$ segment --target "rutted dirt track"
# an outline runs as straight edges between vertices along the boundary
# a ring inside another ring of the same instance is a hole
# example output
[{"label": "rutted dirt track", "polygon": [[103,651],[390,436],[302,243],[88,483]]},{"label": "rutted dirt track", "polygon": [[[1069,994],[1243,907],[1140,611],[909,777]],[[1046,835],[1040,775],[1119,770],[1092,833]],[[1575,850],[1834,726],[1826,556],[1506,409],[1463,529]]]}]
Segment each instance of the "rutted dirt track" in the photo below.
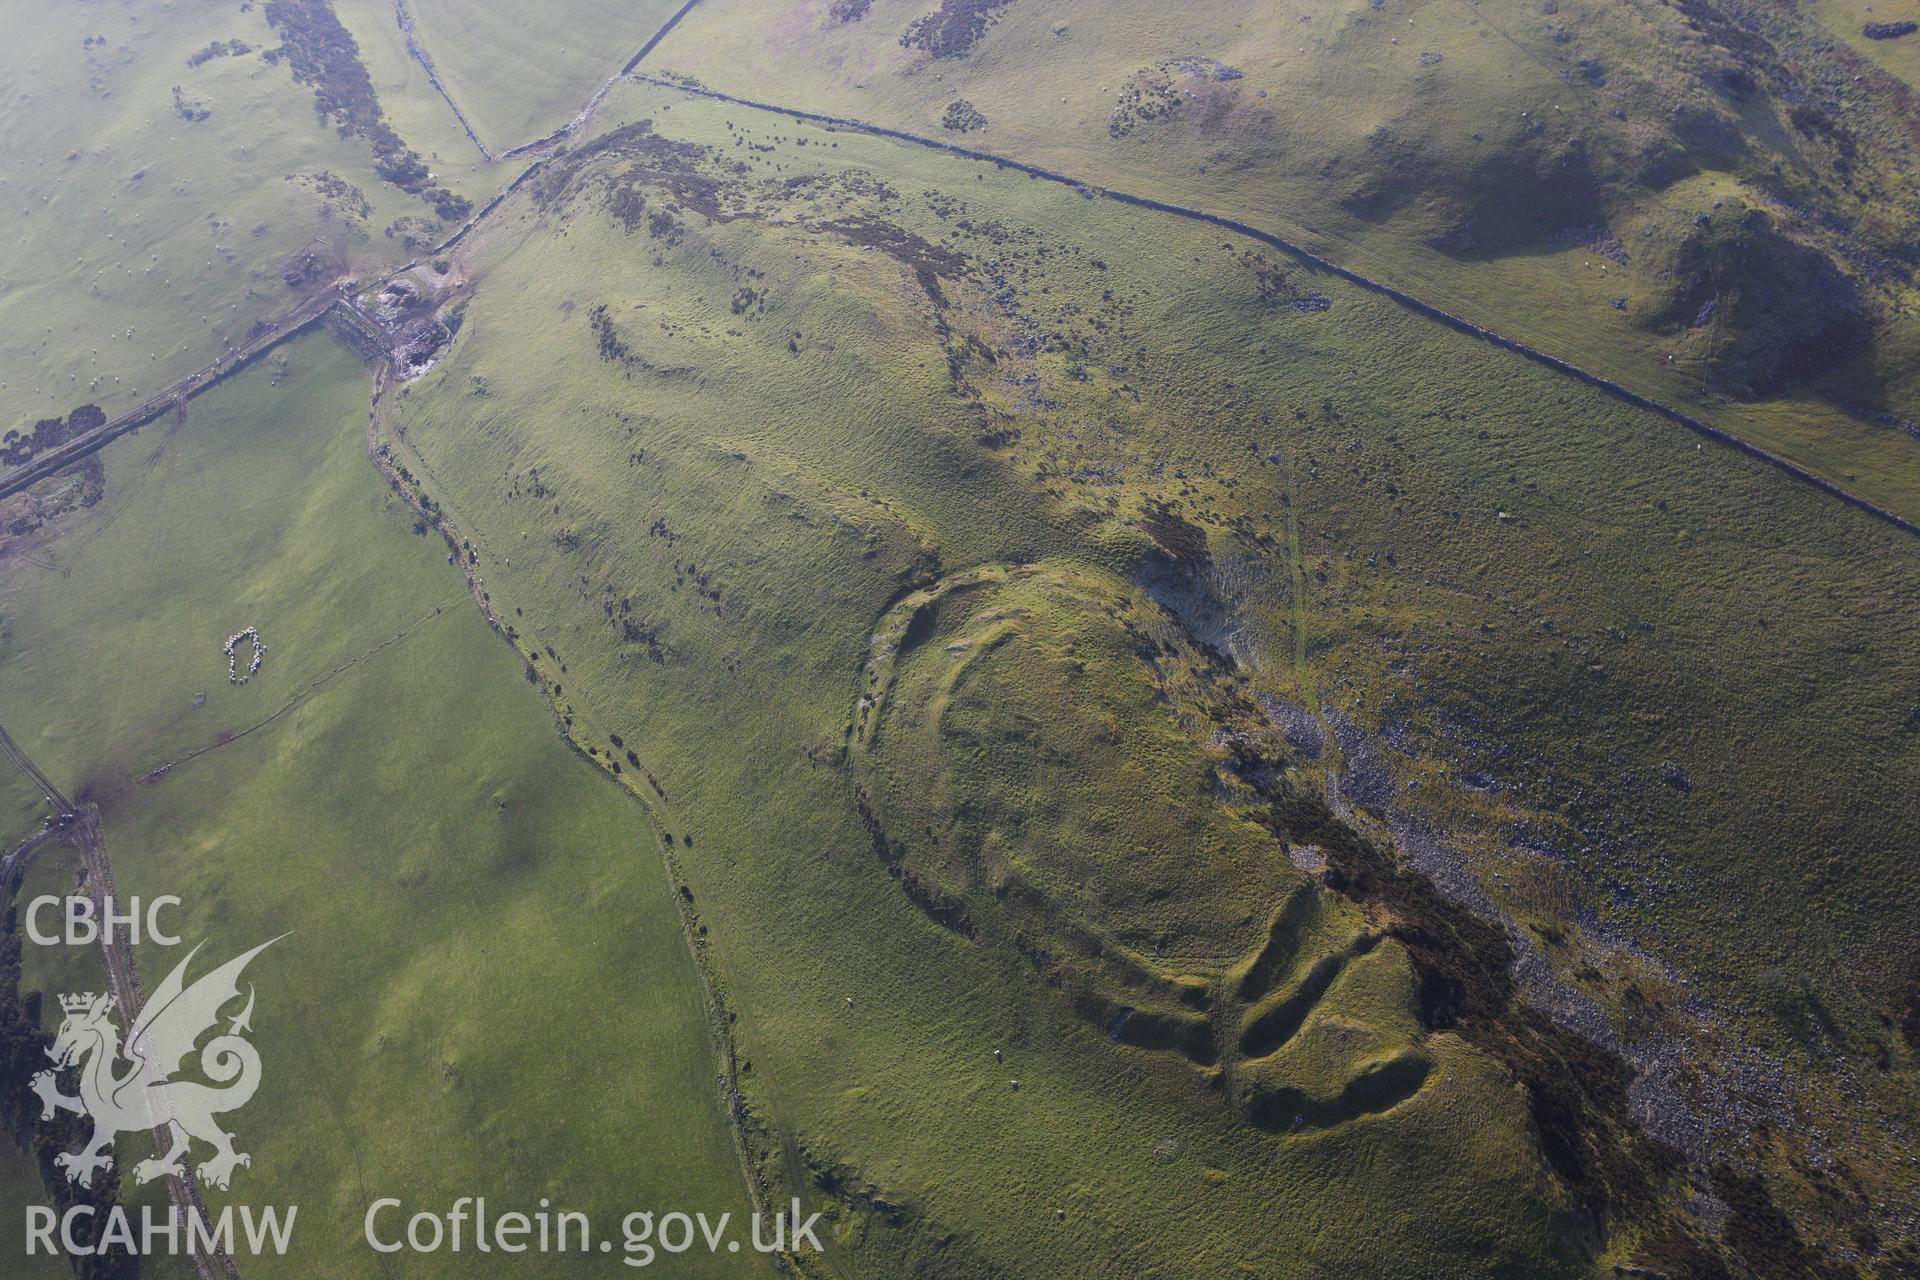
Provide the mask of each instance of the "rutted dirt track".
[{"label": "rutted dirt track", "polygon": [[[5,498],[94,453],[110,441],[149,422],[176,405],[214,385],[281,342],[319,321],[333,306],[347,301],[331,291],[314,295],[286,315],[267,324],[245,342],[137,406],[97,428],[1,475],[0,498]],[[495,155],[482,143],[440,80],[426,51],[418,44],[403,0],[395,0],[396,19],[411,51],[472,141],[490,162],[557,145],[584,124],[612,86],[630,73],[700,1],[686,0],[619,70],[606,79],[571,120],[550,134]],[[445,252],[471,232],[544,163],[544,158],[535,160],[433,250],[433,255]],[[417,258],[379,274],[378,280],[388,279],[418,264]]]},{"label": "rutted dirt track", "polygon": [[73,811],[73,806],[26,754],[4,729],[0,726],[0,750],[28,780],[55,808],[57,814],[64,816]]},{"label": "rutted dirt track", "polygon": [[[1544,351],[1475,324],[1417,296],[1342,265],[1281,236],[1224,215],[1107,188],[1050,169],[951,142],[853,119],[779,105],[640,73],[634,70],[700,0],[686,0],[629,60],[592,95],[576,116],[551,134],[493,156],[468,127],[468,135],[492,161],[558,145],[584,124],[613,85],[623,78],[672,91],[932,149],[1018,171],[1098,197],[1211,225],[1261,242],[1307,265],[1387,298],[1417,314],[1546,367],[1757,460],[1908,533],[1920,535],[1920,523],[1882,506],[1814,471],[1695,416]],[[315,296],[246,343],[120,417],[0,477],[1,499],[92,453],[112,439],[156,417],[171,404],[204,390],[284,339],[315,322],[340,299],[330,293]],[[544,156],[537,158],[430,252],[439,255],[461,242],[546,162]],[[396,13],[414,54],[433,77],[431,60],[413,38],[402,0],[396,0]],[[433,81],[464,128],[464,116],[436,77]],[[417,265],[416,258],[381,275],[383,280]]]},{"label": "rutted dirt track", "polygon": [[[48,838],[58,838],[78,851],[84,868],[86,892],[94,903],[97,918],[104,918],[107,898],[119,899],[96,808],[89,805],[76,809],[1,726],[0,752],[43,794],[56,811],[55,826],[26,842],[9,855],[0,878],[0,907],[10,904],[13,872],[19,859]],[[102,951],[113,995],[130,1027],[144,1005],[144,993],[130,947],[123,935],[110,942],[103,938]],[[184,1220],[190,1214],[201,1223],[200,1240],[213,1240],[212,1226],[193,1179],[190,1159],[183,1159],[184,1176],[168,1176],[168,1196]],[[218,1245],[203,1249],[188,1231],[194,1265],[201,1280],[241,1280],[231,1258]],[[172,1144],[165,1127],[154,1131],[156,1150],[166,1151]]]},{"label": "rutted dirt track", "polygon": [[11,470],[0,476],[0,499],[9,496],[95,452],[114,439],[178,408],[183,401],[208,389],[281,342],[318,322],[339,299],[330,291],[313,296],[245,342],[127,412]]},{"label": "rutted dirt track", "polygon": [[[119,898],[96,811],[89,805],[75,818],[76,842],[85,868],[87,892],[94,899],[97,916],[104,917],[106,898]],[[145,995],[130,948],[124,938],[101,944],[114,996],[129,1026],[133,1024],[144,1005]],[[213,1239],[211,1224],[194,1179],[191,1157],[182,1155],[184,1175],[167,1177],[169,1197],[183,1218],[190,1214],[201,1221],[203,1238]],[[239,1273],[230,1256],[217,1246],[202,1248],[196,1245],[191,1255],[201,1280],[240,1280]],[[165,1127],[154,1130],[155,1151],[165,1152],[173,1144]]]},{"label": "rutted dirt track", "polygon": [[142,775],[142,780],[150,783],[159,781],[175,769],[212,752],[220,750],[245,737],[272,724],[338,677],[395,644],[402,642],[426,624],[442,616],[453,600],[446,605],[435,605],[429,612],[352,658],[330,669],[296,692],[271,713],[214,741],[158,765]]}]

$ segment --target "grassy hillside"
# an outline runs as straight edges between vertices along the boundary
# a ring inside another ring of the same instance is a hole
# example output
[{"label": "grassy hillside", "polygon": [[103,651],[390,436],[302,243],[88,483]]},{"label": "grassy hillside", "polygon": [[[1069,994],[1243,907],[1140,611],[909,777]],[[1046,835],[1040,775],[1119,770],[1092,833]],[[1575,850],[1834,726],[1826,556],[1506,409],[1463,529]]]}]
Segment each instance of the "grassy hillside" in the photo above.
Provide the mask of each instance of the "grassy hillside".
[{"label": "grassy hillside", "polygon": [[442,80],[483,141],[497,153],[534,140],[566,124],[680,6],[683,0],[570,0],[541,6],[536,22],[509,6],[470,0],[406,0],[420,43],[428,52]]},{"label": "grassy hillside", "polygon": [[[248,336],[251,325],[289,312],[311,290],[376,264],[406,259],[405,235],[439,239],[436,208],[378,176],[368,138],[316,115],[316,85],[296,81],[286,46],[289,4],[240,7],[195,0],[177,5],[119,3],[88,8],[89,23],[52,19],[43,6],[20,5],[7,16],[18,66],[31,68],[0,108],[8,234],[0,239],[0,396],[5,430],[34,435],[34,423],[95,403],[113,416],[196,370]],[[474,177],[457,150],[438,182],[466,188]],[[356,120],[369,121],[375,104],[360,100],[352,108]],[[348,56],[332,72],[358,65]]]},{"label": "grassy hillside", "polygon": [[803,3],[724,0],[699,6],[654,61],[715,88],[945,138],[1140,194],[1222,213],[1265,227],[1453,312],[1715,420],[1912,514],[1920,505],[1911,481],[1920,440],[1908,427],[1916,337],[1910,320],[1911,105],[1903,88],[1787,5],[1381,0],[1300,5],[1279,21],[1256,5],[1173,8],[1149,4]]},{"label": "grassy hillside", "polygon": [[1818,0],[1812,11],[1824,28],[1853,51],[1910,86],[1920,79],[1920,54],[1910,32],[1901,34],[1882,31],[1878,38],[1867,36],[1867,28],[1876,24],[1881,27],[1896,26],[1912,16],[1896,8],[1878,15],[1868,6],[1843,0]]},{"label": "grassy hillside", "polygon": [[[662,814],[728,991],[768,1169],[843,1195],[848,1235],[871,1260],[964,1246],[971,1271],[1059,1269],[1090,1254],[1138,1275],[1173,1273],[1120,1225],[1144,1203],[1176,1205],[1227,1258],[1284,1275],[1334,1264],[1339,1232],[1303,1240],[1250,1205],[1377,1206],[1409,1224],[1436,1272],[1499,1252],[1527,1274],[1570,1263],[1542,1232],[1559,1206],[1609,1214],[1602,1257],[1669,1265],[1707,1246],[1753,1262],[1768,1209],[1737,1216],[1711,1246],[1638,1195],[1676,1206],[1652,1138],[1788,1207],[1812,1247],[1844,1250],[1863,1211],[1899,1257],[1898,1217],[1824,1201],[1816,1151],[1845,1139],[1847,1183],[1894,1204],[1914,1194],[1895,1152],[1911,1113],[1912,1050],[1886,1025],[1913,978],[1888,960],[1912,933],[1901,841],[1920,755],[1912,730],[1915,545],[1767,468],[1242,241],[972,162],[637,88],[608,100],[598,133],[547,172],[465,255],[478,287],[450,356],[391,405],[397,448],[476,554],[489,597],[573,735]],[[1528,1064],[1566,1048],[1535,1020],[1553,1010],[1658,1076],[1609,1103],[1605,1063],[1564,1067],[1579,1096],[1558,1099]],[[1518,1076],[1544,1147],[1483,1111],[1475,1141],[1440,1160],[1431,1124],[1493,1103]],[[1178,1156],[1112,1170],[1147,1115]],[[1286,912],[1304,871],[1328,892],[1319,924]],[[1391,845],[1447,891],[1436,897],[1366,851]],[[1370,1275],[1396,1272],[1377,1233],[1347,1261]],[[1810,1146],[1770,1128],[1789,1111],[1820,1117]],[[1523,994],[1502,995],[1507,955],[1520,955]],[[1390,1148],[1417,1186],[1370,1161]]]},{"label": "grassy hillside", "polygon": [[4,781],[0,781],[0,833],[0,841],[9,851],[21,840],[39,830],[50,811],[44,799],[27,780],[16,773],[11,773]]},{"label": "grassy hillside", "polygon": [[[891,187],[858,169],[794,187],[792,200],[707,230],[692,209],[718,197],[695,165],[675,200],[641,178],[634,151],[673,167],[679,143],[614,132],[601,150],[539,191],[555,227],[487,264],[454,354],[391,405],[410,467],[474,541],[487,591],[577,738],[653,806],[712,941],[768,1179],[836,1199],[849,1272],[1070,1273],[1091,1256],[1138,1274],[1176,1274],[1194,1265],[1259,1272],[1432,1265],[1465,1274],[1492,1254],[1523,1273],[1573,1270],[1549,1231],[1556,1204],[1528,1153],[1524,1114],[1488,1059],[1451,1035],[1418,1033],[1435,1067],[1426,1086],[1396,1105],[1290,1138],[1248,1126],[1219,1074],[1183,1055],[1114,1046],[1107,1026],[1060,997],[1002,922],[979,914],[973,939],[929,911],[904,870],[894,878],[842,763],[871,632],[893,599],[948,567],[1008,560],[1069,538],[1060,513],[972,441],[979,427],[951,394],[948,365],[909,260],[932,249],[871,222],[874,250],[773,220],[866,215]],[[1261,875],[1274,889],[1227,908],[1218,953],[1182,956],[1218,978],[1302,878],[1268,852]],[[1328,995],[1328,1007],[1399,1032],[1412,1015],[1394,1012],[1395,948],[1382,948],[1384,996]],[[1308,1222],[1391,1214],[1423,1224],[1419,1246],[1309,1228]],[[888,794],[874,821],[906,841],[914,797]],[[588,197],[605,180],[637,221],[628,234]],[[1330,1097],[1365,1058],[1329,1059]]]},{"label": "grassy hillside", "polygon": [[[1021,0],[701,0],[648,60],[685,89],[625,80],[445,262],[451,343],[410,380],[376,379],[323,336],[303,338],[86,464],[0,504],[0,720],[70,793],[99,806],[123,891],[183,895],[194,935],[226,953],[291,930],[257,965],[266,1091],[236,1126],[257,1158],[225,1199],[302,1204],[300,1275],[360,1275],[359,1217],[373,1196],[711,1211],[800,1197],[831,1223],[814,1276],[1900,1277],[1920,1266],[1920,965],[1920,539],[1759,459],[1226,227],[1109,196],[1120,191],[1243,221],[1732,432],[1916,518],[1910,39],[1869,40],[1861,13],[1813,0],[1321,0],[1295,9]],[[119,409],[337,276],[404,260],[501,185],[420,62],[495,152],[562,126],[675,10],[647,5],[270,0],[256,7],[93,5],[101,35],[22,21],[42,74],[0,109],[21,238],[0,260],[0,393],[21,426],[86,400]],[[702,86],[977,148],[986,161],[691,93]],[[229,683],[219,641],[252,624],[270,647],[256,676]],[[72,986],[88,955],[36,955],[30,985]],[[0,780],[0,832],[38,824],[36,800]],[[746,1274],[743,1258],[693,1258],[688,1273]],[[1079,187],[991,162],[996,154],[1084,179]],[[445,1253],[404,1269],[466,1275]]]},{"label": "grassy hillside", "polygon": [[[643,813],[563,747],[509,652],[474,613],[437,540],[421,537],[364,457],[367,376],[353,359],[318,337],[291,346],[284,383],[258,368],[195,403],[193,421],[153,460],[148,432],[119,442],[104,455],[109,497],[46,547],[61,573],[12,563],[0,583],[15,642],[0,671],[0,717],[61,785],[99,805],[122,892],[184,898],[184,933],[221,957],[288,932],[253,968],[265,1085],[234,1125],[255,1162],[233,1182],[235,1202],[300,1204],[299,1275],[361,1274],[360,1215],[377,1194],[440,1207],[476,1190],[531,1209],[543,1196],[612,1224],[631,1208],[664,1205],[745,1212],[746,1198],[721,1106],[703,996]],[[262,670],[243,686],[228,683],[220,641],[239,626],[256,625],[269,647]],[[138,955],[149,989],[180,954],[151,946]],[[463,1274],[457,1256],[412,1259],[408,1271]],[[530,1267],[572,1274],[584,1258],[527,1258]],[[115,490],[146,467],[152,475],[116,503]]]},{"label": "grassy hillside", "polygon": [[397,133],[417,148],[439,179],[472,196],[493,185],[493,177],[484,173],[485,161],[431,81],[424,66],[410,53],[391,0],[336,0],[332,7],[342,24],[351,32],[378,99]]}]

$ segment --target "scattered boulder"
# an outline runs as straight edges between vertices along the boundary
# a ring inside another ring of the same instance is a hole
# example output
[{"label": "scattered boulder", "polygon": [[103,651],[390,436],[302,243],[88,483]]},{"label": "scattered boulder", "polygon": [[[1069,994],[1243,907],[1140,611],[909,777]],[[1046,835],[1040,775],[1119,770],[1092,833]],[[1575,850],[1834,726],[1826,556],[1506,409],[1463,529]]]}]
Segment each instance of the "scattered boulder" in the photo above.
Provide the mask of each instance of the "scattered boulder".
[{"label": "scattered boulder", "polygon": [[1279,728],[1288,744],[1306,759],[1318,759],[1324,749],[1324,736],[1319,719],[1306,707],[1263,691],[1256,694],[1257,701],[1270,723]]},{"label": "scattered boulder", "polygon": [[947,106],[942,122],[943,127],[950,131],[965,133],[985,128],[988,122],[987,117],[969,101],[960,99],[952,102]]}]

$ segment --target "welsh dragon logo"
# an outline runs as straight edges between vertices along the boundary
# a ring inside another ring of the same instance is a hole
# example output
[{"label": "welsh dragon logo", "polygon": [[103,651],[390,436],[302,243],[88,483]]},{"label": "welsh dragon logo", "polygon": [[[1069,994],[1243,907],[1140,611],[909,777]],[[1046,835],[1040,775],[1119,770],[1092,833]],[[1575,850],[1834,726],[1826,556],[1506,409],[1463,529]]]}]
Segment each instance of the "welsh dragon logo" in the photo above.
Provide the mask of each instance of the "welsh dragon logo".
[{"label": "welsh dragon logo", "polygon": [[[106,1151],[120,1133],[166,1130],[173,1145],[162,1158],[141,1161],[133,1170],[137,1184],[164,1176],[185,1176],[190,1137],[213,1146],[214,1154],[197,1165],[202,1181],[225,1190],[236,1167],[252,1163],[214,1119],[247,1104],[262,1078],[259,1054],[241,1033],[249,1030],[255,995],[249,984],[244,1008],[199,1050],[198,1067],[212,1085],[195,1080],[174,1080],[206,1031],[217,1029],[222,1009],[241,996],[239,978],[246,965],[276,938],[186,985],[185,975],[198,946],[168,974],[137,1016],[123,1046],[113,1015],[116,1002],[111,995],[79,994],[60,997],[65,1018],[48,1053],[56,1067],[33,1076],[31,1087],[41,1100],[43,1121],[63,1110],[92,1118],[95,1126],[85,1148],[56,1156],[55,1163],[73,1183],[90,1187],[95,1172],[114,1165]],[[56,1071],[79,1066],[79,1095],[73,1098],[59,1092]]]}]

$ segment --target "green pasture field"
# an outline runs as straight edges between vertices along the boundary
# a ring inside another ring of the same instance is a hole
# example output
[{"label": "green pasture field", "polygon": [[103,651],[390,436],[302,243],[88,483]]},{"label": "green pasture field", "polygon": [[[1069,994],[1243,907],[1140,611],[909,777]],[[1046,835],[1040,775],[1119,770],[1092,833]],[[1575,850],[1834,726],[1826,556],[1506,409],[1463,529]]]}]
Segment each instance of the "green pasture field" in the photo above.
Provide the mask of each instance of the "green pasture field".
[{"label": "green pasture field", "polygon": [[[584,141],[461,253],[478,286],[455,348],[391,406],[402,455],[476,549],[490,596],[575,738],[655,806],[713,942],[769,1167],[842,1193],[850,1245],[914,1259],[951,1233],[976,1271],[1017,1256],[1029,1272],[1095,1256],[1155,1275],[1175,1265],[1120,1225],[1146,1202],[1210,1225],[1200,1256],[1305,1275],[1334,1261],[1286,1232],[1341,1205],[1416,1222],[1437,1270],[1506,1242],[1536,1271],[1554,1266],[1532,1195],[1511,1199],[1526,1158],[1497,1123],[1472,1147],[1492,1164],[1458,1187],[1460,1147],[1410,1180],[1361,1153],[1429,1148],[1435,1090],[1487,1078],[1446,1034],[1426,1037],[1443,1067],[1412,1101],[1309,1137],[1255,1135],[1214,1091],[1235,1073],[1112,1042],[1050,983],[1077,980],[953,927],[956,900],[995,931],[991,881],[928,877],[926,797],[873,804],[913,879],[888,866],[842,760],[893,603],[979,566],[1078,561],[1157,596],[1193,636],[1235,660],[1217,688],[1322,705],[1385,740],[1376,784],[1354,787],[1359,823],[1440,822],[1507,919],[1539,925],[1590,998],[1630,1023],[1650,998],[1654,1022],[1736,1054],[1754,1047],[1824,1071],[1801,1100],[1856,1143],[1849,1173],[1894,1198],[1912,1192],[1878,1115],[1911,1113],[1912,1056],[1879,1020],[1903,997],[1884,960],[1913,929],[1904,845],[1920,751],[1909,730],[1920,547],[1899,533],[1733,452],[1230,236],[975,163],[661,91],[622,87]],[[1006,709],[926,740],[981,776],[973,795],[1030,792],[990,734],[1031,735]],[[1069,828],[1142,799],[1122,773],[1090,768],[1069,746],[1056,767],[1106,798],[1059,797]],[[1129,891],[1122,844],[1086,882],[1107,913],[1166,913],[1150,864]],[[1147,538],[1159,502],[1202,535],[1210,567],[1184,582]],[[1279,1223],[1238,1206],[1241,1195],[1312,1207]],[[1879,1052],[1892,1064],[1844,1104],[1842,1083]],[[1700,1023],[1665,960],[1682,965],[1715,1014]],[[1225,749],[1198,733],[1186,767],[1203,780]],[[1154,1150],[1148,1131],[1193,1154],[1159,1165],[1112,1152]],[[1289,772],[1309,786],[1339,760],[1332,746]],[[1192,689],[1170,693],[1172,713],[1204,728]],[[895,1239],[877,1199],[926,1224]],[[1249,908],[1221,921],[1251,937],[1266,916]]]},{"label": "green pasture field", "polygon": [[1874,6],[1859,0],[1819,0],[1813,7],[1818,20],[1835,37],[1880,68],[1910,85],[1920,78],[1920,58],[1913,33],[1894,39],[1868,39],[1861,29],[1870,22],[1892,23],[1915,18],[1909,7],[1896,4]]},{"label": "green pasture field", "polygon": [[439,76],[487,146],[497,153],[537,139],[569,122],[610,77],[614,76],[680,5],[674,0],[567,0],[541,5],[534,14],[474,0],[408,0],[419,39],[433,59]]},{"label": "green pasture field", "polygon": [[410,55],[391,0],[334,0],[334,11],[353,36],[390,124],[432,165],[436,180],[482,203],[498,178],[486,171],[486,162],[428,78],[425,69]]},{"label": "green pasture field", "polygon": [[[779,229],[784,220],[866,213],[882,182],[914,191],[951,173],[845,138],[835,158],[874,165],[747,218],[708,229],[688,213],[674,246],[614,227],[593,203],[556,195],[541,229],[520,230],[531,208],[513,203],[467,259],[482,275],[453,353],[389,406],[410,468],[475,543],[488,592],[579,741],[650,802],[676,853],[732,1010],[742,1086],[756,1105],[755,1141],[777,1186],[821,1187],[839,1202],[845,1274],[937,1267],[943,1275],[1078,1273],[1092,1260],[1133,1274],[1280,1273],[1431,1263],[1442,1271],[1480,1266],[1490,1254],[1531,1273],[1582,1271],[1553,1242],[1520,1114],[1491,1063],[1447,1034],[1423,1038],[1438,1067],[1426,1087],[1396,1108],[1291,1139],[1249,1129],[1222,1098],[1219,1075],[1167,1054],[1118,1048],[1047,986],[984,914],[978,944],[934,923],[885,873],[838,766],[876,619],[919,575],[1077,546],[1083,521],[979,450],[910,272],[834,237]],[[654,111],[671,136],[721,137],[721,112],[622,92],[606,120]],[[1329,1218],[1356,1223],[1378,1215],[1421,1224],[1419,1245],[1328,1229]],[[1228,918],[1236,954],[1278,903],[1261,897],[1256,918]],[[626,354],[601,359],[594,324]],[[769,313],[741,292],[767,290]]]},{"label": "green pasture field", "polygon": [[[1899,77],[1906,46],[1856,40],[1858,16],[1821,6],[1829,43],[1748,4],[1398,0],[1259,7],[905,0],[702,0],[644,68],[741,95],[871,121],[1084,177],[1084,190],[917,146],[629,81],[450,257],[467,290],[450,347],[370,404],[368,373],[322,335],[303,338],[104,453],[104,496],[12,544],[0,567],[0,721],[71,796],[98,806],[123,893],[176,893],[213,959],[291,930],[254,965],[265,1089],[234,1126],[256,1159],[214,1203],[301,1203],[300,1275],[364,1274],[359,1218],[373,1196],[566,1205],[608,1224],[632,1207],[734,1212],[796,1195],[828,1213],[830,1246],[804,1276],[1605,1276],[1627,1266],[1678,1276],[1707,1251],[1761,1275],[1789,1255],[1890,1277],[1920,1258],[1912,940],[1920,931],[1920,539],[1739,452],[1222,228],[1105,198],[1101,187],[1231,215],[1738,433],[1896,511],[1917,516],[1910,289],[1888,257],[1913,203],[1898,104],[1862,58]],[[19,241],[0,255],[0,396],[20,425],[87,400],[123,408],[294,303],[280,264],[317,233],[351,272],[405,256],[383,229],[428,208],[373,178],[367,146],[318,122],[257,9],[100,5],[103,41],[21,19],[40,72],[0,108]],[[581,0],[541,10],[408,0],[418,38],[481,138],[499,151],[563,125],[673,10]],[[518,168],[483,164],[378,0],[338,3],[393,126],[476,205]],[[1870,343],[1811,378],[1756,392],[1821,326],[1850,287],[1878,310]],[[256,677],[229,684],[220,641],[253,624],[270,648]],[[31,984],[79,982],[92,953],[30,957]],[[0,782],[0,832],[38,824],[35,798]],[[367,448],[387,447],[416,508],[381,482]],[[471,1274],[446,1254],[407,1260],[406,1274]],[[149,989],[178,956],[150,945],[138,957]],[[746,1259],[692,1259],[687,1274],[742,1274]],[[235,35],[254,50],[185,63]]]},{"label": "green pasture field", "polygon": [[[261,321],[290,312],[303,296],[282,279],[288,257],[311,251],[327,264],[315,283],[405,260],[409,250],[384,232],[400,218],[433,220],[429,206],[376,178],[365,140],[342,137],[315,113],[313,89],[262,57],[282,42],[260,9],[195,1],[177,4],[111,4],[85,9],[89,22],[28,3],[3,11],[15,65],[27,67],[0,106],[0,208],[8,228],[0,237],[0,400],[7,428],[30,432],[33,422],[94,402],[113,416],[209,363]],[[440,182],[482,200],[490,179],[475,174],[474,156],[431,134],[412,144],[447,157]],[[238,40],[250,51],[187,62],[210,45]],[[172,97],[177,85],[184,108],[207,117],[186,120]],[[424,118],[402,111],[402,126]]]},{"label": "green pasture field", "polygon": [[[437,538],[419,536],[364,454],[368,380],[362,366],[322,336],[293,343],[283,380],[259,365],[195,402],[189,424],[163,443],[144,430],[107,450],[108,497],[44,549],[60,571],[9,563],[0,586],[15,638],[0,678],[0,717],[63,789],[98,806],[122,894],[182,897],[181,934],[206,945],[193,970],[284,934],[247,972],[259,993],[253,1028],[266,1067],[261,1092],[231,1123],[255,1161],[209,1202],[301,1205],[293,1266],[303,1275],[361,1275],[374,1263],[358,1234],[367,1203],[386,1194],[435,1211],[483,1191],[497,1209],[553,1204],[586,1211],[609,1233],[629,1209],[680,1207],[741,1215],[749,1206],[723,1112],[704,998],[643,812],[565,748],[509,651],[479,618]],[[221,643],[252,624],[269,645],[262,670],[243,686],[228,683]],[[184,952],[146,944],[137,954],[149,990]],[[578,1274],[604,1259],[527,1255],[529,1273]],[[408,1274],[468,1275],[460,1254],[410,1257]],[[693,1260],[684,1274],[743,1273],[737,1260]],[[233,741],[151,776],[154,769],[231,736]]]},{"label": "green pasture field", "polygon": [[[1848,96],[1840,119],[1858,142],[1860,172],[1841,185],[1819,144],[1776,103],[1719,85],[1737,59],[1672,6],[1564,1],[1547,13],[1533,0],[1390,0],[1379,8],[1359,0],[1296,6],[1280,21],[1256,5],[1176,7],[1146,3],[973,4],[878,0],[870,5],[715,0],[696,7],[649,64],[726,92],[898,128],[1054,169],[1091,183],[1242,219],[1458,315],[1705,418],[1911,517],[1920,512],[1920,441],[1894,424],[1914,415],[1912,288],[1892,273],[1863,286],[1884,311],[1870,347],[1811,383],[1755,401],[1732,399],[1717,372],[1740,339],[1766,343],[1807,324],[1804,293],[1742,307],[1741,285],[1724,283],[1719,323],[1656,329],[1639,321],[1671,290],[1675,248],[1698,218],[1737,198],[1810,240],[1822,235],[1801,206],[1831,203],[1854,229],[1897,239],[1912,180],[1903,124],[1877,97]],[[913,36],[922,17],[983,13],[978,39],[932,52]],[[1838,77],[1859,67],[1792,63],[1802,80]],[[985,123],[956,132],[945,121],[957,102]],[[1785,164],[1784,198],[1762,194]],[[1673,170],[1658,183],[1637,176],[1660,163]]]},{"label": "green pasture field", "polygon": [[[50,806],[28,780],[16,772],[10,771],[0,782],[0,834],[0,840],[8,851],[25,838],[40,830],[46,817],[50,815]],[[0,628],[5,626],[4,620],[0,620]]]}]

